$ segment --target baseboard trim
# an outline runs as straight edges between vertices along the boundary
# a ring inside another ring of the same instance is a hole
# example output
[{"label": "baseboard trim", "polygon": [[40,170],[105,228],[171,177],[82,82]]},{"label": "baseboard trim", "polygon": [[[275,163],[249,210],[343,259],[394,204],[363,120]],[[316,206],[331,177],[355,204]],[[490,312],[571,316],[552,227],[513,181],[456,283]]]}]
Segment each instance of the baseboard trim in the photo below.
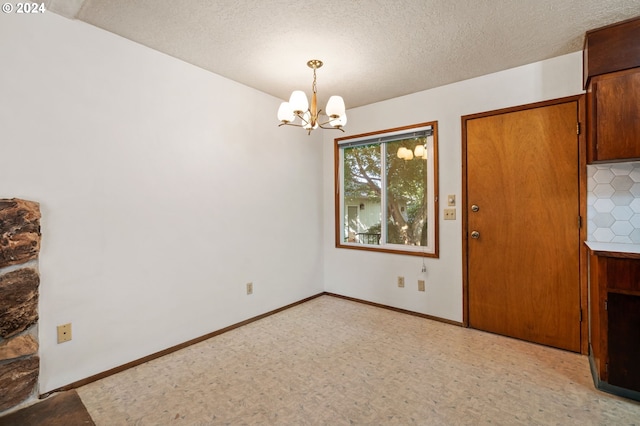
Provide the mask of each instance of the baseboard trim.
[{"label": "baseboard trim", "polygon": [[193,339],[138,359],[91,376],[39,395],[39,399],[43,399],[55,393],[71,390],[88,384],[126,370],[169,354],[195,344],[259,320],[304,303],[326,294],[323,292],[306,298],[257,316],[248,319],[221,329]]},{"label": "baseboard trim", "polygon": [[229,326],[160,351],[80,380],[76,381],[64,386],[39,395],[39,399],[43,399],[55,393],[72,390],[131,368],[153,360],[222,334],[267,317],[304,303],[324,295],[351,301],[410,315],[458,326],[464,327],[463,323],[429,315],[377,303],[329,292],[323,292],[298,301]]},{"label": "baseboard trim", "polygon": [[360,299],[329,292],[325,292],[322,294],[326,295],[351,301],[360,303],[397,312],[422,318],[440,322],[463,327],[466,326],[461,322],[454,321],[430,315],[407,310],[373,302],[368,301]]}]

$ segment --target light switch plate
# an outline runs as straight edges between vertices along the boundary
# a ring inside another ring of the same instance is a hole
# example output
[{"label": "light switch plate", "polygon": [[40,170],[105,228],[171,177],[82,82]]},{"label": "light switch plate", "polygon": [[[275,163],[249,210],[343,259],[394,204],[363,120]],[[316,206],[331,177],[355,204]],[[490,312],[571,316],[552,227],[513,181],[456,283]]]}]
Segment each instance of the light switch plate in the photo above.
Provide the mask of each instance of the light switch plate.
[{"label": "light switch plate", "polygon": [[455,206],[456,204],[456,199],[455,194],[450,194],[447,199],[448,205],[449,206]]}]

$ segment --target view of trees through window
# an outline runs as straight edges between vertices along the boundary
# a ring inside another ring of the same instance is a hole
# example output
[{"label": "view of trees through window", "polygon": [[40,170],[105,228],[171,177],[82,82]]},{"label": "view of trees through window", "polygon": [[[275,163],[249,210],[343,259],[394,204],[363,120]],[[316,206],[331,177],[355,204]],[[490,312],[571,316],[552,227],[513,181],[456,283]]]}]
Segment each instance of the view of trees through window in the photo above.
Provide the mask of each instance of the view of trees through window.
[{"label": "view of trees through window", "polygon": [[429,205],[435,194],[430,194],[428,182],[433,173],[433,161],[428,161],[428,152],[433,153],[433,131],[430,127],[427,131],[410,132],[392,137],[374,138],[350,144],[344,144],[340,149],[342,153],[340,166],[341,184],[341,240],[349,245],[360,244],[369,246],[394,245],[425,247],[429,245],[430,220],[429,212],[435,210]]}]

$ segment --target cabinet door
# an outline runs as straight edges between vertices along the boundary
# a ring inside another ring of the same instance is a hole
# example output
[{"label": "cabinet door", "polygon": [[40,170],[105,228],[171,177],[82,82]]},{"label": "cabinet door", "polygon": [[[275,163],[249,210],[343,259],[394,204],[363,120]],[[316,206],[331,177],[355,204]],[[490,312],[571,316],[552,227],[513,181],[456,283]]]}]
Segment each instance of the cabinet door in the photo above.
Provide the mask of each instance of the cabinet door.
[{"label": "cabinet door", "polygon": [[592,92],[590,96],[591,124],[591,138],[590,161],[611,161],[636,159],[640,158],[640,68],[629,70],[599,76],[592,79]]},{"label": "cabinet door", "polygon": [[640,392],[640,296],[612,293],[608,293],[608,324],[609,384]]}]

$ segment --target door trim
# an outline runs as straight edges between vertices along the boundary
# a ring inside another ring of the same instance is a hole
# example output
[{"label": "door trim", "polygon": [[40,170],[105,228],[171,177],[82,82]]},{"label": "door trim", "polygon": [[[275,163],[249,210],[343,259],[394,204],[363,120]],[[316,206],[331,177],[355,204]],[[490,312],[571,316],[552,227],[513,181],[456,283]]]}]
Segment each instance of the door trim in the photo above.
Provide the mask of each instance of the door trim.
[{"label": "door trim", "polygon": [[[461,220],[462,232],[463,314],[463,325],[469,328],[469,297],[468,256],[469,242],[468,215],[469,211],[467,189],[467,121],[479,118],[536,108],[566,103],[577,102],[578,124],[576,131],[578,132],[578,159],[579,211],[581,222],[579,233],[581,243],[587,240],[587,179],[586,156],[587,151],[586,140],[586,113],[585,94],[578,95],[506,108],[468,115],[461,116],[462,152],[462,216]],[[588,281],[587,266],[588,252],[585,244],[580,244],[579,251],[579,274],[580,296],[580,307],[582,314],[582,321],[580,325],[580,352],[588,355],[588,306],[587,293]]]}]

